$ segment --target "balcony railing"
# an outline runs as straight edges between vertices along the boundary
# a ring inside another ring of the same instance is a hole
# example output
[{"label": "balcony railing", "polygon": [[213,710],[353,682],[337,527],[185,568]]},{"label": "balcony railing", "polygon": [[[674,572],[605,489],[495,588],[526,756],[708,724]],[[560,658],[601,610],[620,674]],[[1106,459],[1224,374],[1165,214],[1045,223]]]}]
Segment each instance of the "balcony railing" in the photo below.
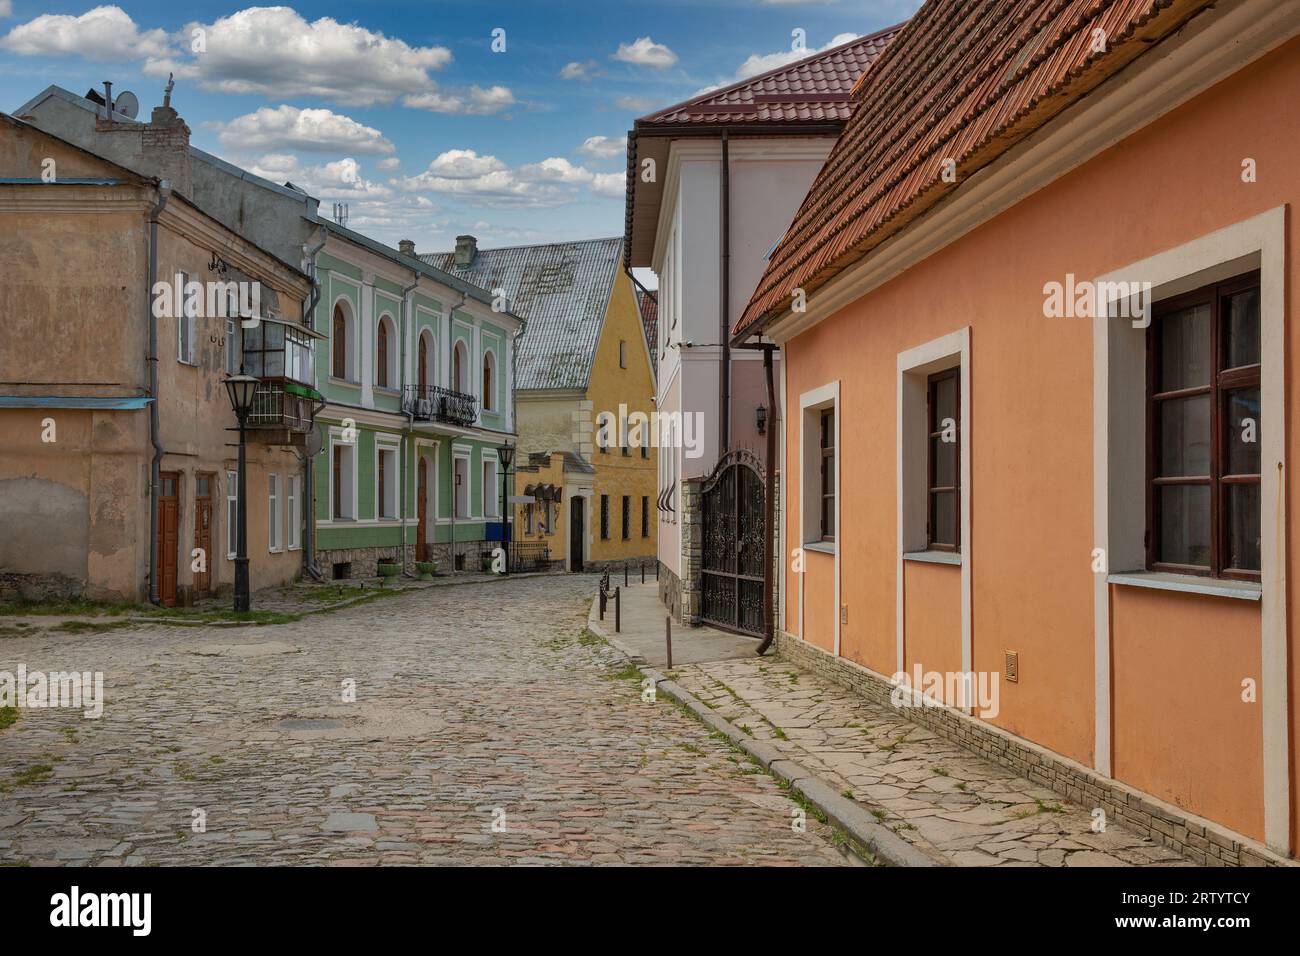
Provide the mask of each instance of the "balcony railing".
[{"label": "balcony railing", "polygon": [[475,396],[436,386],[407,385],[403,395],[403,410],[411,415],[416,421],[438,421],[465,427],[473,425],[477,419],[478,400]]},{"label": "balcony railing", "polygon": [[308,433],[313,426],[313,389],[287,381],[262,381],[256,386],[252,407],[247,420],[248,428],[283,428],[295,433]]}]

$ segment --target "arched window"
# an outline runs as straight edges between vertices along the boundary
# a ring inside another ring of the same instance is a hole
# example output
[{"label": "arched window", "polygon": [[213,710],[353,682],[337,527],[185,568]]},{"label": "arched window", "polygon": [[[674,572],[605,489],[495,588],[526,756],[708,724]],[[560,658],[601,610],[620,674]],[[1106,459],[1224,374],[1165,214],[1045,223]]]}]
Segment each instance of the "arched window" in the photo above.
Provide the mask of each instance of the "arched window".
[{"label": "arched window", "polygon": [[453,384],[453,390],[464,393],[468,391],[465,375],[465,367],[467,363],[466,349],[463,340],[457,342],[453,350],[452,374]]},{"label": "arched window", "polygon": [[429,373],[433,354],[432,337],[426,329],[420,336],[418,352],[417,373],[417,382],[422,396],[431,384]]},{"label": "arched window", "polygon": [[386,314],[379,319],[376,340],[376,386],[382,388],[393,388],[397,379],[395,342],[396,338],[392,317]]},{"label": "arched window", "polygon": [[333,315],[332,336],[332,376],[339,379],[347,379],[348,375],[347,352],[347,339],[348,323],[342,304],[338,303],[335,307]]},{"label": "arched window", "polygon": [[485,411],[495,409],[494,392],[494,369],[495,361],[494,354],[490,351],[486,351],[483,358],[482,381],[482,405]]}]

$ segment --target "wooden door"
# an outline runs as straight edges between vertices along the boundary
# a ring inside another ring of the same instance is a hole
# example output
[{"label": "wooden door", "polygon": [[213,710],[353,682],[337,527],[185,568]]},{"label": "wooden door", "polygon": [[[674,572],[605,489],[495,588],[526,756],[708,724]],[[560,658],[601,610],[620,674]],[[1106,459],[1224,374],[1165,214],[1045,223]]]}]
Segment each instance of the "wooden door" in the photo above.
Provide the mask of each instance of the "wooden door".
[{"label": "wooden door", "polygon": [[417,467],[417,528],[416,561],[428,561],[427,554],[426,536],[427,526],[427,500],[428,496],[427,475],[427,459],[420,455]]},{"label": "wooden door", "polygon": [[197,475],[195,481],[195,509],[194,513],[195,531],[194,548],[201,550],[202,562],[202,570],[194,572],[193,587],[196,594],[208,594],[211,589],[211,568],[213,559],[212,540],[212,520],[213,510],[212,489],[215,481],[213,475]]},{"label": "wooden door", "polygon": [[580,572],[584,570],[584,561],[583,557],[585,533],[584,508],[585,498],[576,496],[570,500],[570,572]]},{"label": "wooden door", "polygon": [[159,598],[166,607],[175,606],[177,597],[177,567],[178,557],[179,501],[178,496],[179,474],[174,472],[161,472],[159,483],[157,533],[157,562],[155,570]]}]

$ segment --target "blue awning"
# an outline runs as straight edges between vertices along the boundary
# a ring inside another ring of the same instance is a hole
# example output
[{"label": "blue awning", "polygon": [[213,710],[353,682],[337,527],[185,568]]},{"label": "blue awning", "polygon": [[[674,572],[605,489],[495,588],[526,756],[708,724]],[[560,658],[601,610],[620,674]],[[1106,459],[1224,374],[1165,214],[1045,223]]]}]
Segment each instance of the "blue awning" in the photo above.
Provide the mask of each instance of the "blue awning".
[{"label": "blue awning", "polygon": [[101,397],[85,396],[0,396],[0,408],[37,408],[82,409],[136,410],[145,408],[153,399],[147,396]]}]

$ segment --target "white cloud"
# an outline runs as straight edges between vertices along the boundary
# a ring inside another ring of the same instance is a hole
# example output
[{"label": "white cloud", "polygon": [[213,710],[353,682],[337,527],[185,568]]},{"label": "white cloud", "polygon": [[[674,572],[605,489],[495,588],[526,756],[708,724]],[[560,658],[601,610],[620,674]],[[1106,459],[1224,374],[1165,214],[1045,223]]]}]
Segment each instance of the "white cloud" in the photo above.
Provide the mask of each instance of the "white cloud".
[{"label": "white cloud", "polygon": [[[181,60],[152,56],[143,69],[149,75],[165,75],[169,72],[196,79],[204,88],[233,94],[258,94],[279,98],[310,96],[351,106],[393,102],[398,96],[435,91],[436,87],[427,72],[444,68],[453,58],[446,47],[413,47],[399,39],[324,17],[309,23],[292,8],[282,7],[250,7],[207,24],[190,24],[176,36],[189,57]],[[189,53],[200,38],[206,46],[205,52]]]},{"label": "white cloud", "polygon": [[395,156],[379,160],[376,164],[377,168],[387,171],[396,169],[400,167],[400,159]]},{"label": "white cloud", "polygon": [[593,60],[588,60],[584,62],[568,62],[559,73],[560,78],[566,80],[588,80],[603,75],[599,68],[599,64]]},{"label": "white cloud", "polygon": [[735,80],[743,80],[797,61],[856,39],[859,35],[851,32],[837,35],[827,44],[817,49],[787,50],[766,54],[751,54],[736,71]]},{"label": "white cloud", "polygon": [[471,205],[480,206],[544,208],[562,205],[578,198],[581,187],[594,187],[598,180],[608,184],[608,175],[602,177],[561,157],[553,157],[512,168],[495,156],[479,154],[472,150],[455,149],[444,152],[434,159],[425,171],[415,176],[391,179],[389,183],[406,192],[415,193],[424,192],[459,198]]},{"label": "white cloud", "polygon": [[630,96],[621,96],[615,101],[615,105],[620,109],[631,111],[639,114],[647,112],[655,107],[656,101],[646,97]]},{"label": "white cloud", "polygon": [[12,7],[11,0],[0,0],[0,17],[9,17],[12,13]]},{"label": "white cloud", "polygon": [[219,139],[226,148],[249,150],[280,149],[319,152],[351,152],[365,154],[389,154],[395,151],[394,145],[378,130],[327,109],[299,109],[293,106],[283,105],[277,108],[263,107],[254,112],[237,118],[222,126]]},{"label": "white cloud", "polygon": [[519,168],[520,175],[529,180],[573,184],[585,184],[593,181],[594,175],[583,167],[574,165],[566,159],[558,157],[550,157],[538,163],[525,165]]},{"label": "white cloud", "polygon": [[[118,6],[98,6],[79,16],[52,14],[41,15],[28,22],[14,27],[0,42],[0,48],[22,55],[37,56],[62,56],[75,55],[94,62],[106,62],[166,56],[170,49],[167,33],[160,29],[140,31],[130,16]],[[9,15],[12,7],[8,0],[1,0],[0,15]]]},{"label": "white cloud", "polygon": [[349,157],[319,165],[303,166],[297,158],[288,154],[267,154],[249,165],[250,172],[275,182],[291,181],[318,199],[352,201],[388,199],[394,195],[393,190],[383,184],[368,180],[362,174],[360,163],[355,158]]},{"label": "white cloud", "polygon": [[587,138],[577,151],[598,159],[607,159],[626,154],[626,137],[613,138],[601,135]]},{"label": "white cloud", "polygon": [[596,174],[591,184],[591,191],[600,196],[622,198],[626,191],[626,174],[623,170],[615,173]]},{"label": "white cloud", "polygon": [[678,60],[678,56],[665,45],[656,43],[649,36],[637,38],[632,44],[622,43],[611,58],[625,62],[662,69],[674,65]]},{"label": "white cloud", "polygon": [[492,115],[518,103],[510,89],[500,85],[484,88],[475,85],[462,93],[443,93],[435,91],[405,96],[402,104],[407,107],[441,113],[473,115]]}]

